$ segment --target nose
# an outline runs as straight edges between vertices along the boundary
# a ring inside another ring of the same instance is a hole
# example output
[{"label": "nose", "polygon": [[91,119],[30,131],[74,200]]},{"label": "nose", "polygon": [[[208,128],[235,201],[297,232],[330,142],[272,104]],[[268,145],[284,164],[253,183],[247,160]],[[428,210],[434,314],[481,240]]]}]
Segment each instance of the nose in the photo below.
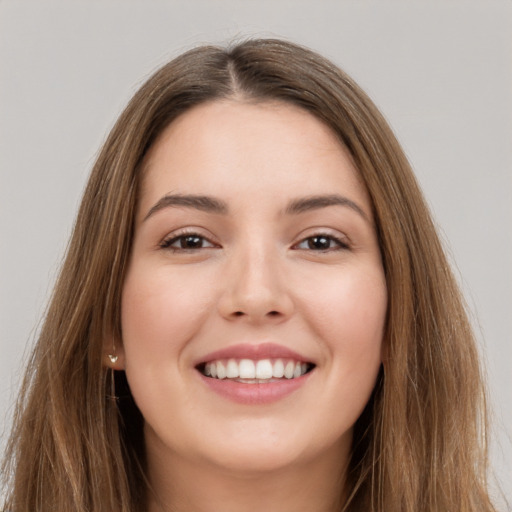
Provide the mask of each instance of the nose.
[{"label": "nose", "polygon": [[254,250],[254,244],[251,249],[233,255],[227,265],[223,279],[222,293],[218,303],[218,308],[220,315],[231,321],[237,320],[255,324],[264,322],[279,323],[290,317],[294,309],[294,305],[289,292],[289,285],[284,278],[281,257],[277,254],[268,249]]}]

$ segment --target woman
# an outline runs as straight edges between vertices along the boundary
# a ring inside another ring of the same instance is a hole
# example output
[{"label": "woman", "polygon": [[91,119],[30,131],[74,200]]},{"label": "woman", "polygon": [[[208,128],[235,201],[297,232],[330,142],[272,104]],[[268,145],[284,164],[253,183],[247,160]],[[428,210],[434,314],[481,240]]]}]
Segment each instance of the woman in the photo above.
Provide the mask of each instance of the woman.
[{"label": "woman", "polygon": [[23,387],[5,469],[12,474],[7,505],[9,511],[232,511],[355,511],[492,511],[485,480],[485,403],[476,350],[462,302],[422,197],[403,152],[383,118],[363,92],[341,70],[308,49],[277,40],[251,40],[229,49],[202,47],[186,53],[162,68],[138,91],[114,127],[99,156],[86,189],[67,256]]}]

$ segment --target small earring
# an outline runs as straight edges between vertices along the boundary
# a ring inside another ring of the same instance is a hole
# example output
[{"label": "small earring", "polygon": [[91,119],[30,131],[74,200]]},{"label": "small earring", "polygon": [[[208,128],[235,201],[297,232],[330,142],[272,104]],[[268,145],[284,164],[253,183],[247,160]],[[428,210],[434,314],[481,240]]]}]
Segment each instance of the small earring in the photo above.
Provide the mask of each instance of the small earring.
[{"label": "small earring", "polygon": [[[114,401],[114,402],[118,400],[118,397],[116,396],[115,387],[115,383],[114,368],[110,367],[110,395],[108,395],[109,400]],[[116,349],[114,341],[113,343],[112,350],[112,354],[108,354],[108,357],[111,363],[114,364],[116,363],[118,359],[118,355],[116,353]]]},{"label": "small earring", "polygon": [[113,339],[112,346],[112,350],[111,354],[108,354],[108,357],[111,363],[114,364],[116,363],[118,359],[118,355],[116,353],[116,349],[115,342]]}]

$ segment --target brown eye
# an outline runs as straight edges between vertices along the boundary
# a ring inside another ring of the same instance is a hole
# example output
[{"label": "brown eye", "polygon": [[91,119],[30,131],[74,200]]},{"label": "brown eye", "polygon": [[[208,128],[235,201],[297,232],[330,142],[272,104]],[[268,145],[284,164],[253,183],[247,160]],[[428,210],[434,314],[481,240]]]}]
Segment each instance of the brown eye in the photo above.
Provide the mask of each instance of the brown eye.
[{"label": "brown eye", "polygon": [[323,252],[335,250],[346,249],[348,248],[347,244],[336,238],[330,235],[316,235],[307,238],[298,243],[294,248],[302,250],[307,250],[319,252]]},{"label": "brown eye", "polygon": [[312,250],[327,250],[330,248],[333,241],[329,238],[324,236],[316,236],[308,239],[307,242],[308,248]]},{"label": "brown eye", "polygon": [[177,236],[167,239],[162,242],[161,247],[165,249],[169,249],[177,251],[181,250],[186,251],[195,250],[214,247],[214,244],[207,240],[206,238],[196,234],[186,234]]},{"label": "brown eye", "polygon": [[203,241],[204,239],[198,236],[193,235],[189,236],[179,237],[179,247],[185,249],[194,249],[201,248],[203,245]]}]

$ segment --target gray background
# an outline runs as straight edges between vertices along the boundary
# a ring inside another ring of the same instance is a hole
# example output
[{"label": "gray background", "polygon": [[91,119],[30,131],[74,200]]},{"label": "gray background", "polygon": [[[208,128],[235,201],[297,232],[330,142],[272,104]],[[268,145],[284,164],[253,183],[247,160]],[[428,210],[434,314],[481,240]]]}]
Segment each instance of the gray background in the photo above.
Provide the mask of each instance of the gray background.
[{"label": "gray background", "polygon": [[28,346],[33,340],[63,254],[84,184],[102,140],[127,100],[147,76],[166,60],[200,42],[223,42],[248,35],[285,37],[309,46],[334,60],[360,83],[386,115],[406,150],[428,199],[468,301],[486,362],[493,413],[492,464],[507,496],[512,496],[512,381],[511,376],[512,354],[512,2],[503,0],[459,1],[276,0],[135,1],[0,1],[0,391],[0,432],[7,429]]}]

